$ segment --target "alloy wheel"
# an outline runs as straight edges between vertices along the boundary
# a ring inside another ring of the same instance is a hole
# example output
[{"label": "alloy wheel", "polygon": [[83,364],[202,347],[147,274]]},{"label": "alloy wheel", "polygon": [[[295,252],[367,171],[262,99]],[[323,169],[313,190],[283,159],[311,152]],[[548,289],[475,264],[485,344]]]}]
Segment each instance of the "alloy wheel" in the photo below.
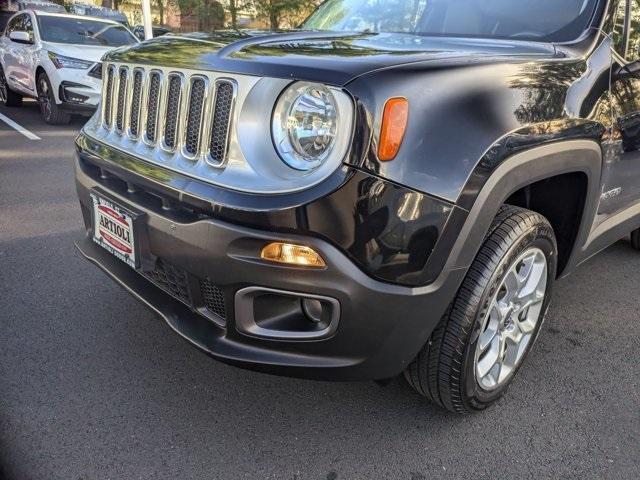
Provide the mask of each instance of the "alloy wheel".
[{"label": "alloy wheel", "polygon": [[489,391],[504,385],[517,369],[522,360],[533,337],[542,315],[542,309],[546,292],[548,267],[546,255],[539,248],[530,248],[523,253],[508,267],[507,272],[491,302],[485,316],[476,348],[475,357],[475,371],[476,379],[480,387]]}]

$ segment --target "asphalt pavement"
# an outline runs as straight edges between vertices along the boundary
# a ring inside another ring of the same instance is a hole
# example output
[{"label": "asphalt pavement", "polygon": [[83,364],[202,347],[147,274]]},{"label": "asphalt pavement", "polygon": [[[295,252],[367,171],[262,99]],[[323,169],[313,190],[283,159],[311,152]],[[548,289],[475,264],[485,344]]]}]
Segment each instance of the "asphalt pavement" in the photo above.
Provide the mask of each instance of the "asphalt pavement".
[{"label": "asphalt pavement", "polygon": [[82,223],[73,181],[73,140],[84,120],[80,119],[65,127],[50,127],[41,122],[35,103],[18,110],[0,107],[1,113],[31,131],[39,140],[31,139],[0,121],[0,477],[19,480],[170,479],[428,479],[441,478],[508,479],[525,478],[636,479],[640,477],[640,255],[625,239],[601,253],[557,285],[551,309],[538,342],[507,396],[490,410],[463,418],[440,410],[419,397],[399,378],[384,388],[373,383],[333,383],[296,380],[254,373],[217,363],[179,338],[161,321],[76,253],[72,242],[82,235]]}]

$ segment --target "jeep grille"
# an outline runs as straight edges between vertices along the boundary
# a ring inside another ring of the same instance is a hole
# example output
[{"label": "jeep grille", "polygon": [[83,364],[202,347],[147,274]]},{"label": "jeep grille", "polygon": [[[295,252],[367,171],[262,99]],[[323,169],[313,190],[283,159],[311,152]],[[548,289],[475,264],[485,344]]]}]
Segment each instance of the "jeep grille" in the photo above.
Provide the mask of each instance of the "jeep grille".
[{"label": "jeep grille", "polygon": [[[212,165],[222,165],[226,158],[236,93],[236,83],[230,79],[217,79],[211,82],[207,76],[196,74],[188,75],[172,71],[165,72],[151,68],[108,65],[103,94],[102,124],[106,129],[137,142],[142,142],[153,147],[157,146],[168,152],[176,152],[188,159],[195,160],[203,156]],[[205,112],[211,112],[208,119]]]}]

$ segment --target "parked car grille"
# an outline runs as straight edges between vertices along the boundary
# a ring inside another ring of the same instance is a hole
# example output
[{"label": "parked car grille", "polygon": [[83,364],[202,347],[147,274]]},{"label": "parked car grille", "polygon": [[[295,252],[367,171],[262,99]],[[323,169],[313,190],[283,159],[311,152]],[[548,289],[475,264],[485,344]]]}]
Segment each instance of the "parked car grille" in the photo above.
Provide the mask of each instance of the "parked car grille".
[{"label": "parked car grille", "polygon": [[171,149],[175,148],[180,104],[181,90],[182,84],[180,76],[173,74],[169,76],[168,98],[167,103],[164,136],[165,145]]},{"label": "parked car grille", "polygon": [[197,155],[200,145],[200,136],[202,121],[202,117],[205,98],[205,80],[201,78],[196,78],[192,81],[189,102],[189,108],[187,114],[188,121],[186,130],[185,147],[186,152],[190,155]]},{"label": "parked car grille", "polygon": [[104,116],[103,120],[106,127],[110,127],[112,124],[112,105],[113,87],[115,71],[115,67],[110,67],[107,72],[107,76],[105,93],[104,98],[104,110],[103,114]]},{"label": "parked car grille", "polygon": [[[181,72],[136,66],[118,66],[111,64],[108,68],[103,94],[103,126],[108,130],[124,136],[126,133],[131,140],[142,141],[149,146],[172,153],[176,153],[187,159],[194,161],[202,159],[212,166],[222,165],[226,160],[237,89],[235,81],[227,78],[210,79],[210,75],[194,73],[186,74]],[[113,78],[118,71],[118,82]]]},{"label": "parked car grille", "polygon": [[228,140],[229,118],[234,95],[234,89],[232,84],[223,81],[217,83],[214,116],[215,121],[213,127],[210,142],[210,151],[211,159],[216,163],[221,163],[225,160]]},{"label": "parked car grille", "polygon": [[186,272],[158,258],[154,270],[144,273],[145,276],[159,287],[179,300],[190,305],[192,303],[188,280],[188,276]]},{"label": "parked car grille", "polygon": [[[214,315],[219,319],[222,326],[226,320],[226,305],[223,291],[210,280],[200,280],[190,281],[194,278],[186,271],[158,257],[153,270],[142,272],[144,276],[158,287],[194,310],[199,311],[206,309],[208,316]],[[200,294],[194,291],[200,288]]]},{"label": "parked car grille", "polygon": [[150,74],[149,97],[149,102],[147,106],[148,110],[147,109],[146,135],[147,140],[152,143],[156,141],[156,134],[160,97],[160,86],[161,78],[160,73],[154,72]]},{"label": "parked car grille", "polygon": [[141,103],[143,72],[137,68],[134,73],[132,92],[131,107],[130,130],[131,135],[138,138],[139,132],[140,110]]},{"label": "parked car grille", "polygon": [[127,71],[124,69],[120,69],[119,75],[118,94],[117,108],[116,121],[116,127],[119,132],[124,132],[125,105],[127,89]]},{"label": "parked car grille", "polygon": [[200,282],[201,293],[204,305],[210,311],[222,319],[226,319],[226,309],[223,291],[215,285],[208,279]]}]

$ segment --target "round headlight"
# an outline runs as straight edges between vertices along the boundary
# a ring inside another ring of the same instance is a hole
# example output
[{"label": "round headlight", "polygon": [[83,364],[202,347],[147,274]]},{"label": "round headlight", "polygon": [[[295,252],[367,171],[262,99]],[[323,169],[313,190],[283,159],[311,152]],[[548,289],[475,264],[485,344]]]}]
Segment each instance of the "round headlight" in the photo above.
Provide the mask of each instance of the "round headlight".
[{"label": "round headlight", "polygon": [[330,89],[322,85],[307,83],[296,83],[289,87],[280,97],[275,108],[272,129],[273,140],[279,155],[284,162],[293,169],[304,171],[309,171],[318,168],[329,156],[333,148],[339,121],[336,99]]}]

